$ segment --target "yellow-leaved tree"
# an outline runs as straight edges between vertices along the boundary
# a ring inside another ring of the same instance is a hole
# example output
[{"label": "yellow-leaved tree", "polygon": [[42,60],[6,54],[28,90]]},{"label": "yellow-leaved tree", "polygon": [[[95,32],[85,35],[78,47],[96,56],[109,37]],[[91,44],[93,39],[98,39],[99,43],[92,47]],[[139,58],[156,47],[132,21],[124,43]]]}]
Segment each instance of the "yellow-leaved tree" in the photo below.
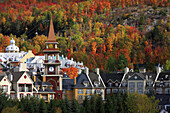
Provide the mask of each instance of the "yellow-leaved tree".
[{"label": "yellow-leaved tree", "polygon": [[159,112],[159,108],[158,107],[159,100],[156,100],[154,96],[149,97],[147,96],[148,95],[135,93],[131,94],[129,92],[126,102],[126,104],[128,108],[128,112],[133,113],[155,113]]}]

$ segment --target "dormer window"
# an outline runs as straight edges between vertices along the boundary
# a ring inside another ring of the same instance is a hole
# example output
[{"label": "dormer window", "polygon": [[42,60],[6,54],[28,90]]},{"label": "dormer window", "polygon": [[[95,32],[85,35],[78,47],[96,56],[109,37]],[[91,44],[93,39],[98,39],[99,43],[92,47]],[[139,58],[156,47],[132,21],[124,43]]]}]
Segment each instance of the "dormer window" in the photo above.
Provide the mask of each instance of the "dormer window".
[{"label": "dormer window", "polygon": [[108,85],[110,87],[112,87],[112,82],[109,82]]},{"label": "dormer window", "polygon": [[45,86],[43,86],[43,91],[45,91]]},{"label": "dormer window", "polygon": [[147,85],[150,86],[152,85],[152,82],[147,82]]},{"label": "dormer window", "polygon": [[159,86],[159,82],[156,82],[156,86]]},{"label": "dormer window", "polygon": [[84,81],[83,84],[86,88],[87,87],[89,86],[89,82],[88,81]]},{"label": "dormer window", "polygon": [[168,77],[168,75],[165,75],[165,79],[169,78]]},{"label": "dormer window", "polygon": [[122,85],[124,88],[126,86],[126,82],[123,82]]},{"label": "dormer window", "polygon": [[168,82],[165,82],[165,83],[166,88],[169,84]]},{"label": "dormer window", "polygon": [[119,84],[117,83],[115,83],[115,85],[117,88]]},{"label": "dormer window", "polygon": [[99,87],[99,82],[97,81],[95,81],[94,84],[96,87]]}]

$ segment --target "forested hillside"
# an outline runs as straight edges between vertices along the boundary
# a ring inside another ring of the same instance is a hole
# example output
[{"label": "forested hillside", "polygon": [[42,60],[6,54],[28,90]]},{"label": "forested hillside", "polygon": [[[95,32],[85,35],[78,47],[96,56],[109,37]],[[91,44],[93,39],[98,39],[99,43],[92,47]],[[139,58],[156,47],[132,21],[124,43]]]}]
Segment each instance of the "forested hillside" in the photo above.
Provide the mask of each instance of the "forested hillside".
[{"label": "forested hillside", "polygon": [[5,2],[1,0],[0,5],[0,51],[4,52],[9,43],[10,39],[13,38],[16,40],[16,44],[21,50],[26,51],[30,49],[33,50],[34,54],[40,55],[44,54],[42,52],[45,47],[45,42],[47,38],[50,18],[52,17],[56,35],[56,39],[59,43],[59,48],[63,54],[69,58],[73,57],[77,61],[83,61],[85,65],[91,69],[98,67],[102,70],[111,71],[123,70],[125,66],[133,68],[133,64],[146,64],[148,70],[153,71],[155,64],[159,64],[164,65],[165,69],[168,69],[168,58],[170,58],[170,26],[169,7],[170,3],[166,0],[95,0],[64,0],[66,1],[58,0],[5,0]]}]

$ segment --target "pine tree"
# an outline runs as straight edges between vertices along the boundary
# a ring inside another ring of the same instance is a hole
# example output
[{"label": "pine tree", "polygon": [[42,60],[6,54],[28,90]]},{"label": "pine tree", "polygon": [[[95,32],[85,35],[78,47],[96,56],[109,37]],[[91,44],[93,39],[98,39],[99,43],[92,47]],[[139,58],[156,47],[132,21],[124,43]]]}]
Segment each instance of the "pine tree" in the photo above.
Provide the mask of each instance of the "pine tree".
[{"label": "pine tree", "polygon": [[65,103],[67,111],[68,112],[72,111],[71,110],[71,106],[69,101],[67,97],[65,99]]},{"label": "pine tree", "polygon": [[39,113],[39,108],[40,100],[39,99],[35,97],[31,97],[30,100],[31,103],[33,107],[35,113]]},{"label": "pine tree", "polygon": [[74,99],[72,100],[71,109],[72,113],[79,113],[80,109],[79,111],[79,106],[78,102]]},{"label": "pine tree", "polygon": [[60,106],[62,110],[62,113],[67,113],[67,108],[66,107],[65,100],[62,99],[60,102],[60,105],[62,106]]},{"label": "pine tree", "polygon": [[91,113],[90,108],[90,104],[88,99],[86,95],[84,102],[83,100],[83,105],[85,109],[85,112],[87,113]]},{"label": "pine tree", "polygon": [[98,96],[96,102],[96,112],[99,113],[105,113],[104,106],[101,96]]},{"label": "pine tree", "polygon": [[96,113],[96,101],[94,96],[93,94],[90,100],[91,109],[90,107],[90,109],[92,113]]},{"label": "pine tree", "polygon": [[44,100],[45,99],[41,99],[40,101],[39,110],[40,113],[47,113],[47,106]]}]

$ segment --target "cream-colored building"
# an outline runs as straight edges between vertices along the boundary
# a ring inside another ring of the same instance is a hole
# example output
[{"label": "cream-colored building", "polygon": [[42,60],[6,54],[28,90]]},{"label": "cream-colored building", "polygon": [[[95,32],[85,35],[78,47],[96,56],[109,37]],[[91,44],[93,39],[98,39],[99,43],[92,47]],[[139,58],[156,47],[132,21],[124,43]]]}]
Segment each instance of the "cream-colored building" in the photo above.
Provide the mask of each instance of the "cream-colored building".
[{"label": "cream-colored building", "polygon": [[16,99],[17,97],[20,101],[20,99],[27,96],[28,98],[32,96],[33,96],[33,87],[34,89],[33,83],[34,83],[30,76],[27,72],[10,72],[8,76],[10,81],[12,82],[13,86],[11,89],[12,91],[12,88],[15,92],[13,96],[15,96]]},{"label": "cream-colored building", "polygon": [[10,81],[8,79],[5,73],[0,73],[0,91],[1,89],[3,94],[4,93],[8,95],[10,94],[11,86],[12,85]]}]

